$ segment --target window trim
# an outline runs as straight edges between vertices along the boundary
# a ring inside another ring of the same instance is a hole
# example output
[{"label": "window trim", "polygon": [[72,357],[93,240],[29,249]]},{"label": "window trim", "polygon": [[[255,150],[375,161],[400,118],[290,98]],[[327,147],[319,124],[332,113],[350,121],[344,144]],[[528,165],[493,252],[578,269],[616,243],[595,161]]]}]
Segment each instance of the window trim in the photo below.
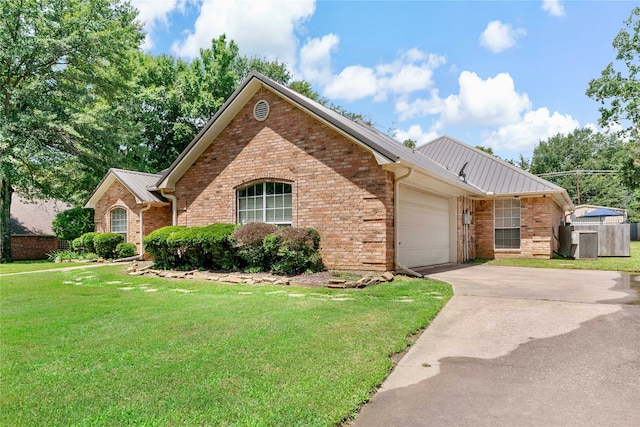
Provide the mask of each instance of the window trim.
[{"label": "window trim", "polygon": [[[110,232],[123,235],[125,243],[127,242],[128,230],[128,210],[120,206],[116,206],[110,210]],[[114,230],[114,214],[115,214],[121,211],[124,213],[124,219],[120,218],[116,223],[120,224],[120,226],[123,221],[125,231],[118,231]]]},{"label": "window trim", "polygon": [[[494,239],[494,250],[498,251],[521,250],[522,244],[522,237],[521,233],[522,221],[522,204],[520,199],[503,198],[494,200],[494,231],[493,235]],[[512,244],[507,246],[503,244],[498,247],[498,239],[497,237],[498,231],[504,231],[506,230],[517,231],[517,247],[512,243],[516,241],[516,239],[513,235],[506,239],[504,238],[500,241],[508,241]],[[513,216],[514,209],[516,202],[518,214],[517,219],[517,224],[513,223],[517,216]],[[497,216],[500,209],[505,213],[507,208],[510,214]],[[498,202],[504,203],[504,202],[510,202],[508,207],[504,206],[498,206]],[[498,227],[498,220],[502,220],[502,224]],[[505,225],[505,221],[509,221],[510,225]]]},{"label": "window trim", "polygon": [[[260,222],[283,226],[291,226],[293,223],[293,186],[291,182],[272,179],[273,180],[255,181],[248,184],[241,186],[236,189],[236,219],[237,223],[242,224],[253,222]],[[252,212],[257,213],[261,212],[261,218],[254,218],[254,220],[244,220],[242,212],[247,213]],[[253,207],[242,208],[244,198],[249,205],[249,200],[253,198],[254,204],[259,199],[261,207],[257,208]],[[269,193],[267,186],[270,184],[279,185],[283,185],[283,191]],[[259,186],[263,187],[260,190],[261,194],[255,194],[259,191],[255,191],[253,195],[240,196],[243,191],[249,191],[250,188],[258,188]],[[277,196],[284,196],[282,199],[282,206],[275,206],[269,207],[273,203],[269,199],[273,197],[274,201]],[[269,210],[273,211],[274,216],[274,220],[269,221],[268,214]],[[278,214],[282,215],[282,221],[275,218]],[[286,191],[288,186],[288,192]]]}]

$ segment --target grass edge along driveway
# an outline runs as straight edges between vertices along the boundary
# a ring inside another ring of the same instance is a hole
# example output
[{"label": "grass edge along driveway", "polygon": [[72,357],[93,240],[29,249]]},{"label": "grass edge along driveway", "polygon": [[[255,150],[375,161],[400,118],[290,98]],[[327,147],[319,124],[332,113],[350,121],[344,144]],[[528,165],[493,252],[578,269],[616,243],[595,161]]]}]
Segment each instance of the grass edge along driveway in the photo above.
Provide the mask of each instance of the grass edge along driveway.
[{"label": "grass edge along driveway", "polygon": [[595,260],[583,260],[565,259],[557,257],[550,259],[510,258],[504,258],[489,260],[477,260],[476,263],[486,263],[490,265],[515,266],[521,267],[544,268],[575,269],[609,271],[617,271],[631,273],[636,273],[640,272],[640,241],[630,241],[630,257],[599,257]]},{"label": "grass edge along driveway", "polygon": [[124,275],[124,265],[96,269],[48,272],[3,277],[0,283],[0,353],[0,425],[113,425],[334,426],[351,417],[389,373],[392,366],[389,356],[410,344],[407,336],[428,325],[452,294],[451,287],[442,282],[404,278],[360,290],[345,290],[225,284]]}]

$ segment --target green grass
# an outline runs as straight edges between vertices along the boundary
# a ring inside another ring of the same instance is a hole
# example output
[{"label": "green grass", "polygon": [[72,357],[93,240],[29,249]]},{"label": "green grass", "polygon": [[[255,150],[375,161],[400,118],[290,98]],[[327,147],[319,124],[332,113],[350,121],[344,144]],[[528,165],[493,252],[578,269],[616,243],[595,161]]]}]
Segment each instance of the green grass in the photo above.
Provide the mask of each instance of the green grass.
[{"label": "green grass", "polygon": [[391,283],[353,290],[238,285],[123,275],[124,265],[101,268],[7,276],[0,279],[0,353],[0,425],[22,426],[179,425],[252,426],[333,426],[352,416],[387,375],[392,366],[389,356],[409,345],[408,335],[427,325],[453,293],[450,286],[441,282],[401,278]]},{"label": "green grass", "polygon": [[9,274],[23,272],[57,269],[79,266],[87,266],[88,262],[70,262],[56,263],[45,261],[16,261],[11,263],[0,263],[0,274]]},{"label": "green grass", "polygon": [[556,258],[554,259],[498,259],[487,261],[478,261],[493,265],[515,266],[526,267],[574,269],[615,271],[628,272],[640,272],[640,242],[633,240],[630,244],[630,257],[601,257],[595,260],[576,260]]}]

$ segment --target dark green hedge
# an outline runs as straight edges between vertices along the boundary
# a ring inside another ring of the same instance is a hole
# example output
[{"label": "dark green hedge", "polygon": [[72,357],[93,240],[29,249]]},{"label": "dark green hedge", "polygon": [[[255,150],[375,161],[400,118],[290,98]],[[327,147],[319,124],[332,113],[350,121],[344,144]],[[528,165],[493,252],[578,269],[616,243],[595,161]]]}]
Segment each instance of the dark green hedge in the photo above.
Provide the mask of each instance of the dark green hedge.
[{"label": "dark green hedge", "polygon": [[94,242],[94,237],[100,233],[94,232],[87,232],[72,241],[72,245],[73,249],[77,252],[84,253],[96,253]]},{"label": "dark green hedge", "polygon": [[120,234],[114,233],[97,233],[93,238],[93,243],[95,247],[95,253],[100,257],[108,259],[112,259],[117,257],[116,249],[119,243],[124,243],[124,236]]},{"label": "dark green hedge", "polygon": [[171,233],[166,240],[167,249],[173,254],[178,265],[175,267],[183,267],[189,269],[233,269],[236,265],[232,241],[230,237],[237,227],[235,224],[214,224],[204,227],[191,227]]},{"label": "dark green hedge", "polygon": [[119,259],[124,258],[128,258],[134,256],[136,253],[136,245],[133,243],[121,243],[116,246],[116,257]]},{"label": "dark green hedge", "polygon": [[186,227],[180,226],[166,226],[152,232],[143,238],[144,249],[154,257],[156,266],[163,269],[174,268],[176,265],[177,256],[170,250],[167,244],[168,237],[177,232],[186,229]]},{"label": "dark green hedge", "polygon": [[227,270],[242,269],[249,272],[269,271],[290,275],[324,270],[319,252],[320,236],[316,230],[309,228],[278,227],[273,225],[260,223],[251,223],[239,227],[234,224],[214,224],[203,227],[188,227],[174,226],[164,227],[153,232],[144,238],[145,250],[154,256],[156,267],[168,269],[220,269]]}]

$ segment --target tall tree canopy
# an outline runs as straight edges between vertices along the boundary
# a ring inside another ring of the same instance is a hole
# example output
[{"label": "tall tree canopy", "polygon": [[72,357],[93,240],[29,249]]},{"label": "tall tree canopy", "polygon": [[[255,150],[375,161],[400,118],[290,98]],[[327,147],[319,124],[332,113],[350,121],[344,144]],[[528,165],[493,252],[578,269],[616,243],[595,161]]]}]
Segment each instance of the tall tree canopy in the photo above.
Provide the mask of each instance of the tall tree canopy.
[{"label": "tall tree canopy", "polygon": [[131,73],[130,53],[138,48],[143,36],[135,11],[128,2],[119,0],[2,0],[0,4],[0,94],[3,111],[0,115],[0,239],[0,260],[10,260],[10,237],[9,224],[11,193],[18,188],[22,194],[61,196],[67,188],[60,183],[81,182],[91,178],[107,158],[116,165],[121,157],[119,145],[113,142],[119,135],[120,126],[113,127],[117,113],[110,108],[114,101],[128,93]]},{"label": "tall tree canopy", "polygon": [[[600,77],[590,81],[586,94],[593,99],[601,103],[600,111],[601,115],[599,122],[601,126],[606,127],[614,125],[623,127],[622,134],[628,141],[628,155],[622,166],[622,176],[628,186],[640,189],[640,41],[640,7],[635,7],[631,13],[630,17],[625,21],[625,25],[614,39],[613,46],[617,52],[616,59],[617,63],[609,63],[602,72]],[[623,71],[616,70],[616,66],[622,66]]]},{"label": "tall tree canopy", "polygon": [[200,50],[200,54],[190,62],[168,55],[154,56],[142,53],[136,55],[135,95],[129,100],[132,120],[138,125],[138,142],[130,145],[129,158],[137,170],[155,172],[166,168],[188,144],[209,119],[223,104],[251,71],[258,71],[283,84],[287,84],[290,79],[290,73],[284,63],[254,57],[250,58],[240,56],[238,46],[232,41],[228,41],[224,34],[220,38],[212,40],[210,48]]},{"label": "tall tree canopy", "polygon": [[531,173],[542,175],[546,179],[566,189],[574,203],[616,207],[627,209],[631,220],[640,220],[640,199],[634,189],[626,185],[620,172],[628,153],[625,142],[617,135],[597,133],[588,128],[578,129],[567,135],[557,135],[539,143],[534,150],[529,169]]}]

